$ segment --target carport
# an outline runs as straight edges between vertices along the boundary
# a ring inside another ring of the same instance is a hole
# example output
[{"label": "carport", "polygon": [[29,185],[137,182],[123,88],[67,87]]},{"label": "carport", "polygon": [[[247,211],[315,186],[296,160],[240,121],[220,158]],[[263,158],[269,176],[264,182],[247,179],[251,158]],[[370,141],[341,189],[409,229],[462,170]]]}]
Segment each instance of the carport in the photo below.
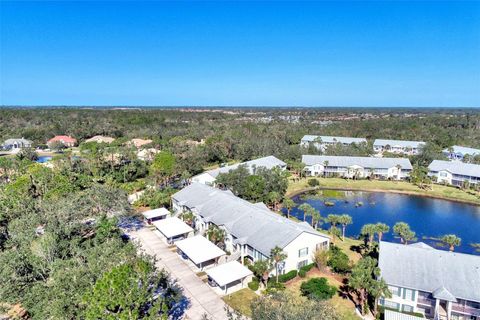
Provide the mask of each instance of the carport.
[{"label": "carport", "polygon": [[142,213],[146,222],[149,224],[152,224],[152,222],[160,220],[167,218],[170,214],[170,213],[166,208],[162,207],[163,208],[159,208],[146,211]]},{"label": "carport", "polygon": [[161,220],[155,221],[154,220],[153,224],[160,233],[166,238],[168,243],[171,244],[176,241],[181,240],[188,237],[188,236],[193,230],[191,227],[177,217],[172,217]]},{"label": "carport", "polygon": [[199,268],[203,270],[204,267],[217,263],[219,257],[224,256],[226,253],[214,244],[201,235],[196,236],[192,237],[176,242],[177,250],[180,255],[185,259],[189,259],[191,261]]},{"label": "carport", "polygon": [[209,284],[214,286],[216,284],[222,290],[224,294],[232,293],[243,288],[245,283],[250,281],[253,273],[246,267],[237,261],[232,261],[220,265],[210,269],[206,271],[209,278]]}]

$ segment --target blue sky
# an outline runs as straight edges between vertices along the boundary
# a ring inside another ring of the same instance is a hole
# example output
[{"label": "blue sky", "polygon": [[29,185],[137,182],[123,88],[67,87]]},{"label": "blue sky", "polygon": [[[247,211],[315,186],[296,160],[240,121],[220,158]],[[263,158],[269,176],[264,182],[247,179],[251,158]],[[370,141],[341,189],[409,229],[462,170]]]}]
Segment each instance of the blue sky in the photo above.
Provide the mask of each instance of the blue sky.
[{"label": "blue sky", "polygon": [[1,34],[0,51],[0,105],[170,105],[303,106],[480,106],[480,2],[405,2],[344,2],[123,2],[2,2],[0,13]]}]

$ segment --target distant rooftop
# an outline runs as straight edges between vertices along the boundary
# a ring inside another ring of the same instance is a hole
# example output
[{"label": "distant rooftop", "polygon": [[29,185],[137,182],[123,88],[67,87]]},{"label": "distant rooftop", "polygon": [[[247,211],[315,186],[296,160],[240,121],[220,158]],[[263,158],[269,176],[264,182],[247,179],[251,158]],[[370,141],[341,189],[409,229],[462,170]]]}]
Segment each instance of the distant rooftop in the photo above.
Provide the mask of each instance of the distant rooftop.
[{"label": "distant rooftop", "polygon": [[364,138],[346,137],[328,136],[306,135],[301,139],[303,143],[304,142],[314,142],[318,139],[321,139],[321,142],[328,143],[344,143],[342,144],[360,143],[366,142],[368,141]]},{"label": "distant rooftop", "polygon": [[388,145],[392,147],[397,146],[399,146],[405,148],[409,147],[412,148],[418,148],[423,145],[425,145],[425,142],[421,141],[414,141],[400,140],[380,139],[376,139],[374,142],[373,146],[384,146]]},{"label": "distant rooftop", "polygon": [[304,155],[303,154],[302,159],[303,163],[308,166],[318,164],[323,164],[328,160],[328,166],[341,167],[347,167],[351,166],[356,165],[360,166],[364,168],[383,168],[387,169],[400,165],[402,169],[412,169],[412,166],[408,158],[385,158],[363,157],[337,156]]},{"label": "distant rooftop", "polygon": [[380,275],[388,284],[408,288],[429,292],[441,299],[454,300],[454,298],[480,302],[480,256],[451,252],[442,250],[438,250],[426,245],[407,245],[381,241],[379,249],[379,267],[381,271]]},{"label": "distant rooftop", "polygon": [[[455,146],[450,147],[453,149],[453,153],[462,155],[463,156],[467,154],[474,156],[476,155],[480,155],[480,149],[470,148],[471,147]],[[443,150],[443,152],[448,153],[450,153],[449,148],[447,148]]]},{"label": "distant rooftop", "polygon": [[460,162],[445,161],[439,160],[434,160],[428,167],[430,171],[438,172],[443,170],[448,171],[453,174],[460,175],[475,177],[480,177],[480,165],[466,163]]}]

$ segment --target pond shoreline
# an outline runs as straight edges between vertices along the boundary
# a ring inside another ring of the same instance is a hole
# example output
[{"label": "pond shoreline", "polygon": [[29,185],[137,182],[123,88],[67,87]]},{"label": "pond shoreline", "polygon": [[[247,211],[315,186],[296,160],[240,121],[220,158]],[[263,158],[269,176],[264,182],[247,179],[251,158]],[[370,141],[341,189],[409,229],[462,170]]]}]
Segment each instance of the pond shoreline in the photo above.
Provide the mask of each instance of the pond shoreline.
[{"label": "pond shoreline", "polygon": [[430,198],[468,204],[480,207],[480,203],[472,201],[462,199],[446,197],[437,195],[433,195],[425,194],[411,191],[388,189],[372,189],[366,188],[344,187],[327,187],[318,186],[316,187],[308,187],[303,189],[297,190],[288,195],[289,199],[299,195],[303,194],[307,192],[318,190],[326,190],[349,191],[377,192],[386,193],[392,193],[408,195]]}]

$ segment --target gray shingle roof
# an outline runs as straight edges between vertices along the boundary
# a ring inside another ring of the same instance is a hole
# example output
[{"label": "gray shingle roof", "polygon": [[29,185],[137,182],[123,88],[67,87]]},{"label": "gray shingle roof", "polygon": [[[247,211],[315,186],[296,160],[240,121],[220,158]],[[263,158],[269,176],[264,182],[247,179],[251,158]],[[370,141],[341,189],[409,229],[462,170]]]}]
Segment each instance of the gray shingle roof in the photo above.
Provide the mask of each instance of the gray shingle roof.
[{"label": "gray shingle roof", "polygon": [[480,302],[480,256],[471,255],[440,250],[421,246],[407,245],[385,242],[380,242],[379,265],[381,271],[380,275],[388,284],[403,287],[410,288],[432,293],[435,292],[439,295],[445,296],[452,295],[456,298]]},{"label": "gray shingle roof", "polygon": [[412,169],[412,166],[408,158],[385,158],[363,157],[335,156],[304,155],[303,154],[302,159],[303,163],[308,166],[312,165],[319,164],[323,165],[328,160],[328,166],[343,167],[348,167],[354,165],[360,166],[364,168],[381,168],[385,169],[394,167],[400,165],[402,169]]},{"label": "gray shingle roof", "polygon": [[[480,149],[470,148],[471,147],[455,146],[450,147],[453,149],[453,153],[458,154],[464,155],[468,154],[473,156],[478,155],[480,155]],[[449,154],[449,148],[447,148],[442,151]]]},{"label": "gray shingle roof", "polygon": [[329,143],[342,143],[346,144],[367,142],[368,141],[364,138],[347,137],[327,136],[310,135],[306,135],[300,140],[308,142],[313,142],[318,138],[320,138],[322,142]]},{"label": "gray shingle roof", "polygon": [[24,145],[31,145],[32,143],[32,141],[22,138],[12,138],[4,141],[4,145],[11,145],[17,143],[17,144],[20,143]]},{"label": "gray shingle roof", "polygon": [[277,158],[273,156],[263,157],[245,162],[232,165],[214,169],[207,171],[209,174],[215,178],[221,173],[226,173],[237,168],[241,165],[246,165],[250,172],[253,174],[253,168],[266,167],[264,168],[271,169],[277,167],[282,167],[286,166],[286,163]]},{"label": "gray shingle roof", "polygon": [[225,226],[229,232],[237,238],[237,242],[246,243],[267,256],[269,256],[271,249],[277,246],[283,248],[304,232],[315,234],[327,238],[329,237],[316,231],[308,225],[294,222],[279,215],[271,211],[267,208],[249,202],[235,196],[230,192],[217,189],[212,187],[197,183],[193,183],[173,195],[172,198],[180,203],[197,212],[206,220],[220,226]]},{"label": "gray shingle roof", "polygon": [[393,147],[394,146],[417,148],[423,145],[425,145],[425,142],[421,141],[412,141],[400,140],[380,139],[376,139],[373,145],[376,146],[384,146],[389,145]]},{"label": "gray shingle roof", "polygon": [[435,160],[429,165],[428,170],[436,172],[444,170],[451,172],[452,174],[469,176],[474,177],[480,177],[480,165],[464,163],[462,162],[456,162],[449,161]]}]

